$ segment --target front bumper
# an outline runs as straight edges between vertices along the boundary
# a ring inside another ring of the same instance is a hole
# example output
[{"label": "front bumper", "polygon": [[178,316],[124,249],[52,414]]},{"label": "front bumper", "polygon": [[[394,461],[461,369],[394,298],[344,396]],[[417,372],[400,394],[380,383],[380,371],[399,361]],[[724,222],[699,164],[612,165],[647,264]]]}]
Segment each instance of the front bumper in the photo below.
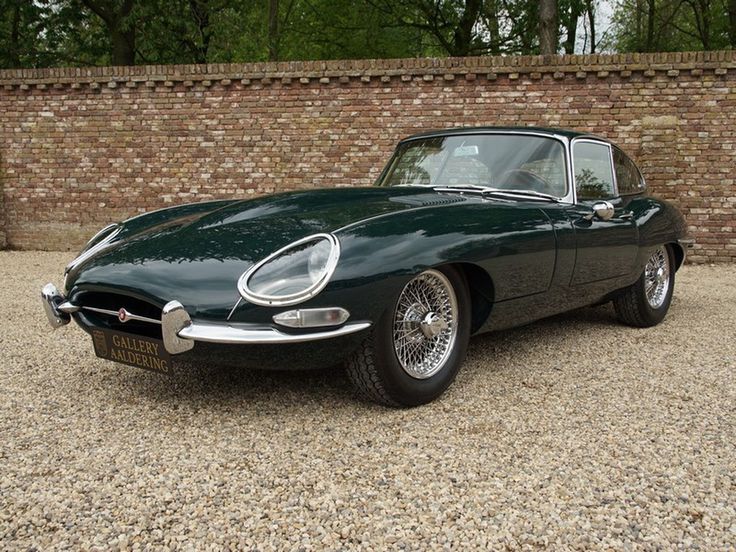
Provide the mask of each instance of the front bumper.
[{"label": "front bumper", "polygon": [[[238,345],[303,343],[339,337],[362,331],[371,327],[371,322],[353,322],[332,328],[300,333],[286,333],[272,327],[256,326],[251,324],[223,323],[192,319],[179,301],[171,301],[164,306],[160,320],[138,317],[125,311],[122,315],[132,319],[161,325],[162,337],[165,349],[171,354],[178,354],[191,350],[197,341],[209,343]],[[42,301],[45,312],[51,326],[55,329],[69,323],[72,314],[81,310],[87,310],[112,316],[120,316],[123,309],[119,312],[74,304],[68,301],[53,284],[47,284],[42,291]]]}]

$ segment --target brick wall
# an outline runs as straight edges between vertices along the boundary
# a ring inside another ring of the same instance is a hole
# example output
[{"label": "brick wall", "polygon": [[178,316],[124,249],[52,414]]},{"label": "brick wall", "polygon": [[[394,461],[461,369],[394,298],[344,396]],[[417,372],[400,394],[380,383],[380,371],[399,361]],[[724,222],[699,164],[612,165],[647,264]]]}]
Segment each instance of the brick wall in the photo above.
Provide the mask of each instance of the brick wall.
[{"label": "brick wall", "polygon": [[472,125],[524,125],[557,126],[594,132],[614,139],[639,162],[653,192],[678,204],[685,214],[696,242],[691,261],[736,261],[736,51],[637,55],[384,60],[227,65],[118,67],[0,71],[0,184],[4,201],[2,210],[8,246],[17,248],[76,249],[101,225],[147,210],[178,203],[225,197],[242,198],[297,188],[368,185],[373,182],[399,138],[424,129]]}]

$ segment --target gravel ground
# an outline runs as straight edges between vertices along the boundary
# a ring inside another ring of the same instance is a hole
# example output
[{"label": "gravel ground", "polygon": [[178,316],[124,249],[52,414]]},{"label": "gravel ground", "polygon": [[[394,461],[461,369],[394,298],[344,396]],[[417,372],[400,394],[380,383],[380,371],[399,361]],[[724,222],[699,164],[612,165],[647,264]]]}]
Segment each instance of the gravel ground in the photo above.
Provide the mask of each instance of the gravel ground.
[{"label": "gravel ground", "polygon": [[666,321],[654,329],[638,330],[616,325],[611,307],[585,309],[514,330],[474,338],[460,379],[440,401],[414,410],[393,410],[357,402],[339,368],[310,373],[268,373],[204,367],[169,378],[96,359],[88,336],[72,325],[50,334],[40,306],[39,290],[45,282],[58,280],[69,253],[0,252],[0,547],[6,549],[255,548],[261,550],[538,548],[617,549],[698,548],[706,550],[734,550],[736,534],[736,266],[687,267],[678,274],[675,300]]}]

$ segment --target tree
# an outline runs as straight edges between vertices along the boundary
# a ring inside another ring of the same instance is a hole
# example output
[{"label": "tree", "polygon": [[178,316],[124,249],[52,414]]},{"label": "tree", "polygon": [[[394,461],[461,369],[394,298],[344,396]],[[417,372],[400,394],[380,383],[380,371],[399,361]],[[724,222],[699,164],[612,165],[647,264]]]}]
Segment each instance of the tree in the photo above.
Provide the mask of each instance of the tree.
[{"label": "tree", "polygon": [[618,6],[614,14],[614,48],[620,51],[678,51],[727,48],[731,43],[730,36],[729,5],[734,0],[623,0]]},{"label": "tree", "polygon": [[562,44],[564,50],[566,54],[573,54],[575,51],[575,45],[577,36],[578,22],[579,18],[583,15],[585,8],[583,0],[562,0],[559,4],[559,15],[561,26],[565,32],[565,39]]},{"label": "tree", "polygon": [[501,52],[501,48],[503,41],[501,33],[501,19],[500,0],[486,0],[482,6],[481,16],[483,27],[487,28],[488,38],[488,52],[497,56]]},{"label": "tree", "polygon": [[312,59],[413,57],[428,55],[445,55],[432,35],[413,26],[404,24],[398,20],[399,10],[387,11],[382,4],[368,0],[311,0],[307,2],[300,0],[291,0],[281,3],[279,15],[279,56],[281,60]]},{"label": "tree", "polygon": [[461,13],[457,23],[454,28],[451,45],[454,51],[451,55],[465,56],[469,55],[473,47],[473,43],[475,39],[474,30],[481,12],[482,0],[466,0],[464,8]]},{"label": "tree", "polygon": [[279,59],[278,48],[278,30],[279,0],[269,0],[268,29],[268,54],[269,60],[274,61]]},{"label": "tree", "polygon": [[16,0],[0,0],[0,67],[18,68],[38,65],[39,47],[44,29],[41,6],[32,2],[23,2]]},{"label": "tree", "polygon": [[11,14],[10,19],[9,38],[7,53],[8,64],[12,67],[20,67],[20,53],[21,49],[20,44],[21,3],[16,3],[10,9]]},{"label": "tree", "polygon": [[506,45],[504,49],[504,53],[515,54],[530,54],[539,53],[538,40],[538,32],[539,2],[528,0],[517,0],[513,1],[505,0],[504,2],[505,12],[504,17],[508,22],[509,31],[506,37]]},{"label": "tree", "polygon": [[711,46],[711,33],[712,27],[711,8],[711,4],[710,0],[685,0],[691,9],[693,14],[695,27],[698,37],[702,43],[703,49],[708,50]]},{"label": "tree", "polygon": [[[367,0],[368,4],[382,11],[391,21],[391,25],[419,30],[432,36],[446,55],[462,57],[464,56],[484,54],[488,47],[479,30],[484,15],[488,17],[489,11],[483,11],[484,2],[480,0],[408,0],[404,2],[397,2],[390,0]],[[491,2],[491,11],[495,5]]]},{"label": "tree", "polygon": [[654,34],[655,12],[655,0],[646,0],[647,6],[647,18],[646,45],[646,50],[644,51],[650,52],[654,50],[653,46],[654,42]]},{"label": "tree", "polygon": [[[168,59],[174,59],[179,63],[210,63],[213,57],[212,44],[217,36],[228,34],[221,24],[221,15],[227,8],[230,3],[226,0],[159,0],[159,4],[155,5],[153,10],[141,14],[141,20],[158,22],[158,26],[148,25],[143,28],[140,36],[138,54],[147,62],[161,62],[166,63]],[[155,48],[148,47],[156,40]],[[157,41],[154,37],[159,37]]]},{"label": "tree", "polygon": [[557,53],[558,41],[557,0],[540,0],[539,5],[539,10],[538,31],[539,37],[540,53],[544,55],[553,55]]},{"label": "tree", "polygon": [[86,7],[103,21],[107,29],[111,50],[111,61],[113,65],[134,65],[136,53],[136,29],[135,20],[129,17],[135,6],[135,0],[81,0]]},{"label": "tree", "polygon": [[190,40],[190,48],[194,51],[196,63],[207,63],[209,47],[212,36],[211,19],[213,11],[212,3],[207,0],[188,0],[189,7],[196,31],[197,40]]},{"label": "tree", "polygon": [[[597,0],[273,0],[257,2],[253,0],[0,0],[0,67],[32,67],[78,65],[201,63],[314,59],[536,54],[573,53],[580,50],[596,52],[602,39],[596,23]],[[736,0],[617,0],[611,30],[604,32],[605,48],[619,51],[663,51],[736,48]],[[575,43],[584,28],[585,44]]]},{"label": "tree", "polygon": [[593,0],[585,0],[585,11],[587,15],[588,19],[588,26],[590,34],[590,52],[595,53],[597,45],[596,40],[596,34],[595,11],[595,4]]}]

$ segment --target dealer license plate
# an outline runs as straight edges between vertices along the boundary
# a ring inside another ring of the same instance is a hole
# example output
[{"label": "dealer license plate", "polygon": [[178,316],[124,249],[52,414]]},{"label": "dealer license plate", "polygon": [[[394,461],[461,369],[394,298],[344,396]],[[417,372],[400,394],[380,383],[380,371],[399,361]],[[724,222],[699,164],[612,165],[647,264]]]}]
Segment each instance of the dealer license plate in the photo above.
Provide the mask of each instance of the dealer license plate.
[{"label": "dealer license plate", "polygon": [[170,354],[165,350],[162,340],[155,339],[111,330],[104,330],[96,328],[91,331],[95,352],[98,357],[161,373],[171,374]]}]

